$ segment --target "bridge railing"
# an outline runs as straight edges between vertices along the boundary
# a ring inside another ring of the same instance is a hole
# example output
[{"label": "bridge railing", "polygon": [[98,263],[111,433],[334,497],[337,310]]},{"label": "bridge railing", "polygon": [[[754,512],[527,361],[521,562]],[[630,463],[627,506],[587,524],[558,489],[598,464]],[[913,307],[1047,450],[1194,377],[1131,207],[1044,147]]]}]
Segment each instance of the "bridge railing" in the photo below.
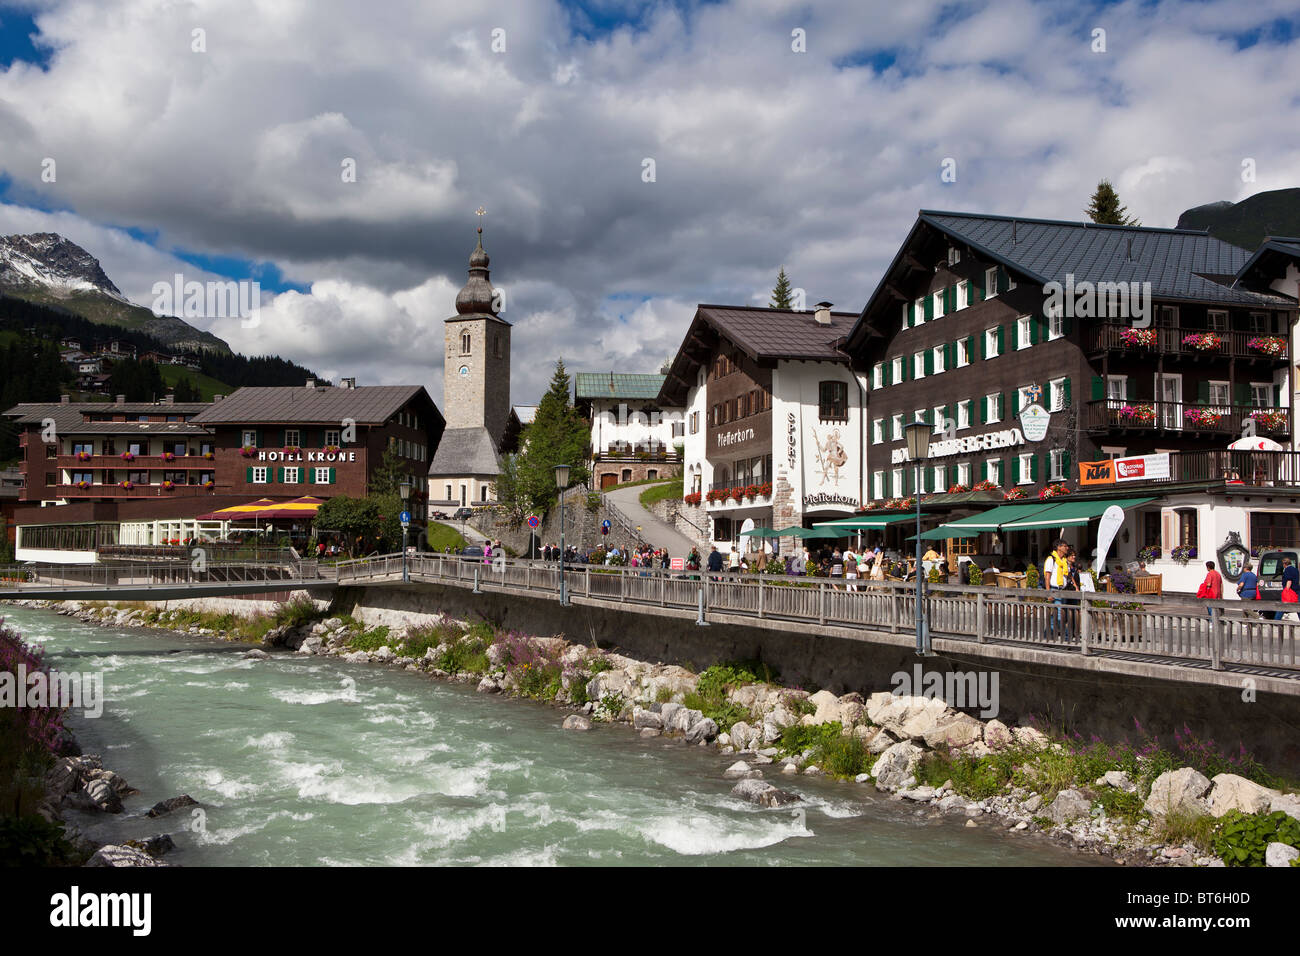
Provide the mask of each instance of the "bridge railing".
[{"label": "bridge railing", "polygon": [[[1203,601],[1166,596],[1075,592],[1063,599],[1048,591],[947,584],[926,586],[924,604],[931,636],[983,643],[1034,645],[1090,654],[1120,654],[1221,669],[1226,665],[1257,666],[1300,671],[1300,621],[1263,618],[1283,607],[1275,602]],[[566,564],[565,581],[569,595],[633,605],[654,606],[784,621],[816,627],[833,626],[914,633],[916,608],[915,582],[832,579]],[[486,563],[448,555],[422,554],[407,558],[411,581],[449,584],[498,591],[558,595],[560,573],[557,563],[523,560]],[[338,564],[339,583],[401,579],[402,555],[385,555]]]},{"label": "bridge railing", "polygon": [[258,563],[203,563],[168,561],[142,562],[62,564],[29,564],[0,566],[0,589],[14,590],[75,588],[82,590],[89,588],[105,589],[104,599],[112,599],[111,589],[118,587],[134,587],[159,585],[265,583],[279,581],[294,584],[324,580],[314,562],[303,562],[297,565],[276,562]]}]

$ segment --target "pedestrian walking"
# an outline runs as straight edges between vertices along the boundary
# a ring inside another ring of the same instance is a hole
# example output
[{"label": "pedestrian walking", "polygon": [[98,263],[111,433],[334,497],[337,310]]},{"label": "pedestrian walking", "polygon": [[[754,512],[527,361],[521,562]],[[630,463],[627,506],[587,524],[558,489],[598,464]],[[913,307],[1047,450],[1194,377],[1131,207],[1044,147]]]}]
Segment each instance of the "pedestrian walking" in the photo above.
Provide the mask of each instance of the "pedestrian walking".
[{"label": "pedestrian walking", "polygon": [[[1197,597],[1201,599],[1222,600],[1222,577],[1216,569],[1214,561],[1206,561],[1207,575],[1198,589]],[[1207,604],[1207,614],[1213,619],[1213,607]]]}]

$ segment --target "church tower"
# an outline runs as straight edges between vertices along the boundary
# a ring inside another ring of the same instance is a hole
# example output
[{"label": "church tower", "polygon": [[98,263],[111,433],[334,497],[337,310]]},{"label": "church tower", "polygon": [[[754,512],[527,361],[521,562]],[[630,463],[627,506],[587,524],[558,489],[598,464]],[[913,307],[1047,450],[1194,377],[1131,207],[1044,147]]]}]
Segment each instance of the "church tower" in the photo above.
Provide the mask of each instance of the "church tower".
[{"label": "church tower", "polygon": [[457,315],[445,320],[444,393],[444,413],[448,429],[485,428],[498,448],[505,432],[510,412],[510,324],[499,316],[499,306],[489,279],[489,258],[482,245],[482,230],[479,226],[478,242],[469,259],[468,280],[455,299]]}]

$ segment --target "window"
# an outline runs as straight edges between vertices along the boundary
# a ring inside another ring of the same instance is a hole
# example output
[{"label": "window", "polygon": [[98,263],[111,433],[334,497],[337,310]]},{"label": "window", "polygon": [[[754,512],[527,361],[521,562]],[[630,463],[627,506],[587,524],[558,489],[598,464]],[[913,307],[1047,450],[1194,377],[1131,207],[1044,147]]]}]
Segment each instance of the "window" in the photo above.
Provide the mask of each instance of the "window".
[{"label": "window", "polygon": [[891,383],[897,384],[903,381],[904,359],[901,357],[896,357],[892,360],[891,377]]},{"label": "window", "polygon": [[1019,484],[1032,484],[1034,480],[1033,454],[1020,454],[1018,460]]},{"label": "window", "polygon": [[150,473],[146,470],[132,470],[128,472],[128,480],[133,484],[141,485],[150,483]]},{"label": "window", "polygon": [[480,486],[480,501],[485,503],[488,499],[488,488],[486,484]]},{"label": "window", "polygon": [[1226,310],[1212,310],[1207,310],[1207,328],[1212,331],[1226,331],[1228,314]]},{"label": "window", "polygon": [[1031,344],[1031,318],[1028,316],[1023,316],[1017,319],[1017,349],[1024,349],[1029,348]]},{"label": "window", "polygon": [[933,408],[933,430],[935,434],[941,434],[944,430],[946,422],[945,417],[946,408],[942,405],[938,405]]},{"label": "window", "polygon": [[149,452],[149,447],[148,442],[138,441],[128,441],[127,446],[128,453],[136,457],[147,456]]},{"label": "window", "polygon": [[684,437],[685,431],[685,422],[679,420],[671,422],[671,437],[675,438]]},{"label": "window", "polygon": [[700,414],[697,410],[690,414],[689,424],[690,426],[690,434],[697,434],[699,430],[699,420]]},{"label": "window", "polygon": [[912,316],[912,305],[908,302],[904,302],[902,305],[902,320],[901,327],[905,329],[909,328],[912,324],[911,320]]},{"label": "window", "polygon": [[1127,376],[1117,375],[1112,375],[1107,377],[1106,384],[1106,396],[1109,401],[1125,401],[1127,396]]},{"label": "window", "polygon": [[934,318],[941,318],[944,314],[944,289],[936,292],[932,294],[933,310],[933,314]]},{"label": "window", "polygon": [[[1109,458],[1113,459],[1126,456],[1127,449],[1126,446],[1101,446],[1101,452]],[[1157,542],[1147,541],[1146,544],[1159,543]]]},{"label": "window", "polygon": [[960,368],[969,365],[970,360],[969,351],[969,341],[966,339],[961,339],[956,342],[956,366]]},{"label": "window", "polygon": [[998,272],[997,267],[991,267],[986,270],[985,279],[985,298],[993,298],[997,293],[997,276]]},{"label": "window", "polygon": [[999,486],[1001,485],[1001,473],[1002,463],[1000,459],[988,459],[985,463],[985,480],[989,481]]},{"label": "window", "polygon": [[945,478],[945,470],[944,466],[934,466],[931,470],[931,486],[938,492],[946,489],[944,484]]},{"label": "window", "polygon": [[884,471],[874,471],[872,479],[873,499],[881,499],[886,497],[884,486]]},{"label": "window", "polygon": [[284,442],[286,447],[301,447],[301,434],[300,430],[294,429],[286,429]]},{"label": "window", "polygon": [[913,356],[913,379],[919,379],[925,377],[924,360],[925,352],[916,352]]},{"label": "window", "polygon": [[1063,309],[1059,306],[1053,306],[1047,315],[1048,321],[1048,341],[1060,338],[1065,334],[1064,317]]},{"label": "window", "polygon": [[878,444],[883,442],[884,438],[884,422],[883,418],[878,418],[873,420],[872,431],[872,440],[873,444]]},{"label": "window", "polygon": [[71,484],[77,484],[83,481],[89,484],[94,484],[94,473],[91,471],[73,471],[71,474]]},{"label": "window", "polygon": [[1272,393],[1273,389],[1272,383],[1251,382],[1251,404],[1256,407],[1269,407],[1273,405]]},{"label": "window", "polygon": [[914,301],[914,312],[913,325],[918,325],[924,323],[924,312],[925,298],[921,297]]},{"label": "window", "polygon": [[819,386],[819,417],[821,421],[828,421],[847,422],[848,418],[847,410],[848,392],[847,383],[836,381],[822,381]]},{"label": "window", "polygon": [[1248,328],[1250,332],[1261,333],[1268,331],[1268,313],[1262,312],[1251,312],[1248,316]]},{"label": "window", "polygon": [[462,355],[469,355],[471,352],[471,334],[468,332],[463,332],[460,339]]},{"label": "window", "polygon": [[969,462],[963,462],[956,465],[957,479],[958,484],[969,486],[971,482],[970,481],[971,467]]},{"label": "window", "polygon": [[[337,447],[340,446],[340,430],[325,430],[325,446]],[[450,500],[450,495],[448,497]]]},{"label": "window", "polygon": [[1249,545],[1252,550],[1261,548],[1278,547],[1293,548],[1300,544],[1300,515],[1280,512],[1250,512],[1250,534]]},{"label": "window", "polygon": [[295,484],[300,483],[300,467],[286,467],[284,470],[284,482],[290,484]]},{"label": "window", "polygon": [[1217,407],[1220,414],[1227,414],[1230,403],[1230,391],[1228,382],[1218,381],[1210,381],[1207,386],[1207,400],[1209,405]]},{"label": "window", "polygon": [[1050,472],[1049,477],[1049,481],[1061,481],[1065,479],[1064,470],[1064,449],[1054,448],[1049,451],[1049,468]]},{"label": "window", "polygon": [[872,386],[875,390],[884,387],[883,379],[884,373],[884,368],[883,363],[878,363],[873,367],[872,378]]},{"label": "window", "polygon": [[267,483],[267,475],[268,469],[264,466],[254,466],[252,469],[252,482],[259,484]]},{"label": "window", "polygon": [[957,429],[969,428],[971,423],[971,400],[964,400],[957,403]]},{"label": "window", "polygon": [[1031,390],[1036,387],[1031,385],[1020,387],[1017,391],[1017,415],[1027,406],[1032,403],[1032,399]]},{"label": "window", "polygon": [[1177,327],[1179,319],[1179,309],[1175,306],[1158,306],[1156,318],[1157,325],[1167,327]]},{"label": "window", "polygon": [[947,261],[948,265],[955,265],[960,261],[961,255],[959,248],[949,246],[947,257]]},{"label": "window", "polygon": [[893,415],[891,421],[891,440],[897,441],[903,439],[903,417],[901,413]]},{"label": "window", "polygon": [[999,337],[997,328],[986,329],[984,333],[985,341],[985,359],[991,359],[999,356]]},{"label": "window", "polygon": [[242,433],[242,447],[257,447],[257,432],[254,430],[244,430]]},{"label": "window", "polygon": [[892,470],[890,497],[900,497],[903,495],[904,481],[904,473],[902,468],[897,468]]},{"label": "window", "polygon": [[1001,419],[1001,397],[1000,393],[995,393],[984,396],[984,417],[986,423],[998,423]]},{"label": "window", "polygon": [[1049,412],[1059,412],[1068,406],[1068,379],[1060,378],[1049,381]]},{"label": "window", "polygon": [[1180,509],[1175,512],[1178,522],[1178,538],[1177,545],[1185,547],[1198,547],[1198,513],[1196,509]]},{"label": "window", "polygon": [[331,480],[330,476],[331,470],[329,467],[317,467],[315,470],[315,484],[330,484]]},{"label": "window", "polygon": [[969,303],[969,281],[963,280],[956,285],[956,309],[961,310],[967,307]]},{"label": "window", "polygon": [[945,371],[945,347],[941,345],[935,346],[932,352],[932,365],[934,373],[938,374]]}]

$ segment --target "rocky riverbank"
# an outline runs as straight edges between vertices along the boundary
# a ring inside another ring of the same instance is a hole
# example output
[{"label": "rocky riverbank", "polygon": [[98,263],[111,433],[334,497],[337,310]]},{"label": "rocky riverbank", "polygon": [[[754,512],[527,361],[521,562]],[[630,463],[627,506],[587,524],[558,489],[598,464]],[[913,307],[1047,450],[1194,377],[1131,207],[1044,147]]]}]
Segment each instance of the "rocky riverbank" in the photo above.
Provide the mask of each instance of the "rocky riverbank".
[{"label": "rocky riverbank", "polygon": [[[1300,854],[1300,798],[1250,762],[1211,756],[1197,742],[1174,753],[1148,740],[1137,746],[1088,743],[1046,733],[1026,718],[1016,723],[978,720],[934,698],[886,693],[838,695],[782,686],[759,666],[714,666],[698,674],[682,666],[645,662],[561,639],[497,631],[489,623],[447,619],[406,627],[368,627],[346,615],[321,618],[300,608],[287,610],[253,631],[264,636],[248,657],[290,652],[400,668],[473,685],[481,692],[533,698],[573,710],[562,723],[570,731],[590,730],[593,721],[626,723],[642,737],[667,736],[718,750],[721,776],[734,781],[732,795],[765,806],[785,806],[801,799],[769,781],[798,776],[831,776],[891,796],[923,816],[959,815],[970,826],[999,827],[1013,834],[1038,833],[1083,852],[1103,854],[1127,865],[1222,866],[1226,863],[1289,866]],[[227,618],[184,610],[70,604],[56,607],[85,621],[118,627],[149,626],[200,634],[222,635]],[[1200,768],[1179,762],[1188,753],[1198,756]]]}]

